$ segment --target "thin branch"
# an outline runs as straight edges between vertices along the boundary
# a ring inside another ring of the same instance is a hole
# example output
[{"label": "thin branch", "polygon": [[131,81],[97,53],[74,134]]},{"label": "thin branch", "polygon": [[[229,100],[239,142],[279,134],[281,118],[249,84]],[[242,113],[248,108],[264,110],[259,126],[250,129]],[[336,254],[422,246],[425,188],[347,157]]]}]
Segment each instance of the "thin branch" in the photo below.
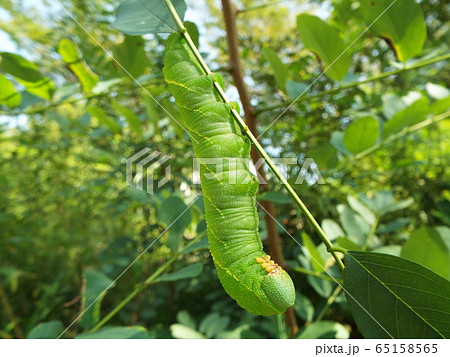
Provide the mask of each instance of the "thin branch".
[{"label": "thin branch", "polygon": [[87,332],[91,333],[96,331],[106,323],[114,316],[132,300],[142,291],[144,290],[154,283],[157,277],[160,275],[168,268],[177,260],[178,256],[194,244],[198,242],[201,238],[205,236],[206,232],[205,231],[192,240],[185,248],[175,253],[173,257],[160,267],[148,278],[144,282],[140,284],[136,285],[135,289],[124,299],[109,313],[99,322],[92,328]]},{"label": "thin branch", "polygon": [[[64,101],[58,102],[54,102],[47,104],[34,106],[21,111],[1,112],[0,111],[0,115],[12,116],[23,115],[27,115],[38,114],[46,111],[50,109],[55,108],[67,104],[73,104],[82,101],[109,95],[110,93],[109,91],[107,92],[93,93],[77,97],[70,98]],[[113,90],[116,92],[120,92],[137,89],[137,86],[131,81],[128,83],[132,85],[121,86]],[[161,84],[161,81],[152,81],[145,83],[141,85],[145,86],[156,84]]]},{"label": "thin branch", "polygon": [[253,6],[248,7],[246,8],[240,9],[237,11],[237,15],[239,14],[253,11],[258,10],[269,7],[277,5],[281,3],[287,2],[293,0],[279,0],[277,1],[272,1],[265,3]]},{"label": "thin branch", "polygon": [[317,319],[316,317],[315,322],[317,322],[321,320],[330,307],[334,302],[341,292],[342,290],[342,288],[339,284],[335,289],[331,296],[328,298],[325,304],[322,308],[318,314]]},{"label": "thin branch", "polygon": [[368,155],[377,150],[383,146],[392,142],[405,135],[412,133],[430,125],[434,124],[440,121],[450,117],[450,111],[438,115],[425,120],[415,125],[405,128],[397,133],[389,136],[376,144],[354,156],[355,160],[358,160]]},{"label": "thin branch", "polygon": [[[328,95],[334,94],[339,92],[345,90],[356,87],[360,85],[380,80],[391,76],[400,74],[408,71],[426,66],[439,62],[444,61],[450,58],[450,53],[447,53],[415,64],[408,67],[401,68],[375,75],[366,79],[361,81],[357,81],[346,85],[342,85],[332,89],[320,92],[300,98],[297,102],[305,101],[309,99],[318,98]],[[257,109],[256,114],[268,111],[285,107],[291,103],[291,101],[287,101],[285,102],[268,107]]]},{"label": "thin branch", "polygon": [[[344,264],[338,255],[332,249],[333,245],[314,217],[284,176],[283,176],[267,153],[252,133],[236,109],[232,108],[230,112],[233,117],[240,127],[243,133],[246,135],[272,171],[288,192],[305,216],[307,220],[314,228],[326,247],[328,252],[332,255],[341,271],[344,271]],[[199,62],[206,74],[211,74],[211,72],[198,51],[186,29],[183,25],[177,13],[170,0],[164,0],[173,18],[179,29],[181,34],[186,41],[192,52]],[[214,80],[214,86],[220,97],[224,103],[229,103],[232,107],[232,103],[218,82]]]},{"label": "thin branch", "polygon": [[1,283],[0,284],[0,299],[10,322],[13,324],[13,328],[17,338],[23,339],[24,335],[22,330],[17,321],[17,319],[11,306],[9,302],[9,300],[5,292]]},{"label": "thin branch", "polygon": [[315,277],[335,283],[343,284],[343,283],[342,279],[336,278],[329,275],[303,268],[304,267],[296,267],[292,270],[306,275],[309,275]]},{"label": "thin branch", "polygon": [[[245,120],[252,134],[258,138],[257,119],[251,101],[250,94],[244,80],[244,76],[239,53],[239,47],[236,23],[236,17],[238,12],[232,1],[228,0],[222,0],[222,6],[227,38],[229,54],[229,62],[234,83],[238,91],[239,95],[245,114]],[[266,212],[264,217],[268,233],[267,239],[270,253],[274,260],[285,268],[285,261],[281,246],[281,242],[275,220],[276,216],[276,209],[271,201],[261,201],[262,205]],[[291,306],[285,313],[287,325],[291,328],[291,337],[297,333],[298,329],[295,313]],[[262,157],[252,145],[251,152],[252,161],[256,164]],[[264,168],[262,165],[257,168],[258,174],[262,179],[262,182],[267,182]]]}]

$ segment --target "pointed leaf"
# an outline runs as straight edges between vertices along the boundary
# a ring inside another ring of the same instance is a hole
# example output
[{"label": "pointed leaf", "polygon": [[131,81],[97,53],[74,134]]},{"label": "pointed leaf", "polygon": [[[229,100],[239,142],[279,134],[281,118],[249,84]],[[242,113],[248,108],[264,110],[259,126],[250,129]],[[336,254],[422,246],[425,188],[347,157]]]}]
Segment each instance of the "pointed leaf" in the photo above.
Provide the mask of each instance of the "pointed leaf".
[{"label": "pointed leaf", "polygon": [[379,124],[378,120],[374,117],[370,116],[364,116],[366,117],[361,117],[352,122],[348,128],[344,132],[343,142],[346,148],[351,152],[356,154],[363,151],[368,148],[372,146],[377,142],[379,135]]},{"label": "pointed leaf", "polygon": [[179,280],[184,279],[188,279],[196,277],[200,275],[203,269],[203,264],[199,262],[194,264],[187,267],[181,269],[176,272],[164,275],[160,277],[155,281],[158,282],[166,282]]},{"label": "pointed leaf", "polygon": [[106,111],[102,108],[97,106],[93,106],[88,108],[88,113],[90,114],[98,120],[101,124],[105,126],[113,133],[118,133],[121,131],[121,127],[114,119],[107,115]]},{"label": "pointed leaf", "polygon": [[104,327],[95,332],[89,333],[84,333],[80,334],[75,337],[77,339],[145,339],[149,338],[148,332],[144,327],[138,326],[132,326],[130,327]]},{"label": "pointed leaf", "polygon": [[[140,36],[131,36],[125,35],[123,41],[114,48],[114,55],[116,59],[125,69],[125,70],[135,78],[137,78],[143,74],[145,70],[146,65],[148,61],[145,52],[145,40]],[[127,75],[124,71],[124,76]]]},{"label": "pointed leaf", "polygon": [[336,322],[332,321],[318,321],[320,322],[315,322],[305,327],[295,338],[302,339],[348,339],[350,334],[348,330],[342,325]]},{"label": "pointed leaf", "polygon": [[337,208],[342,226],[347,233],[347,237],[351,239],[353,242],[359,246],[363,246],[366,240],[370,230],[370,226],[362,219],[360,215],[356,213],[352,210],[346,205],[339,204]]},{"label": "pointed leaf", "polygon": [[329,143],[325,142],[318,145],[318,147],[314,149],[307,152],[307,156],[312,158],[317,165],[319,170],[325,170],[330,169],[336,166],[338,162],[337,149]]},{"label": "pointed leaf", "polygon": [[352,314],[362,334],[367,338],[450,338],[450,282],[424,267],[414,262],[390,255],[375,253],[350,251],[345,255],[344,285],[347,292],[347,301]]},{"label": "pointed leaf", "polygon": [[321,224],[321,226],[324,231],[329,239],[332,241],[340,237],[345,237],[345,234],[341,227],[334,221],[330,219],[324,219]]},{"label": "pointed leaf", "polygon": [[310,253],[305,255],[310,261],[313,268],[316,272],[323,272],[325,263],[318,251],[314,243],[307,233],[303,232],[302,231],[302,236],[303,244],[304,248]]},{"label": "pointed leaf", "polygon": [[274,73],[277,84],[280,89],[284,90],[288,76],[288,71],[286,65],[283,64],[275,51],[268,47],[262,48],[262,52],[264,56],[269,63],[271,68]]},{"label": "pointed leaf", "polygon": [[222,316],[215,312],[207,315],[202,321],[199,326],[199,331],[205,335],[209,338],[211,338],[223,331],[225,331],[229,324],[230,320],[229,316]]},{"label": "pointed leaf", "polygon": [[406,127],[414,125],[424,120],[430,111],[429,102],[428,98],[424,97],[417,100],[412,104],[404,109],[396,113],[390,120],[386,122],[383,128],[383,139],[405,128]]},{"label": "pointed leaf", "polygon": [[44,78],[39,71],[38,67],[33,63],[27,60],[19,55],[7,52],[0,52],[1,60],[0,67],[4,72],[8,73],[17,78],[29,82],[38,82]]},{"label": "pointed leaf", "polygon": [[41,323],[33,328],[28,334],[26,338],[29,339],[54,339],[58,338],[61,333],[62,333],[64,329],[61,321],[57,320]]},{"label": "pointed leaf", "polygon": [[2,104],[7,105],[10,109],[19,105],[21,101],[21,97],[20,93],[17,92],[13,84],[5,77],[1,74],[0,75],[0,104]]},{"label": "pointed leaf", "polygon": [[[116,19],[113,26],[122,32],[131,35],[140,35],[152,33],[170,33],[178,30],[178,29],[167,7],[163,1],[157,0],[134,0],[121,3],[118,9]],[[181,20],[183,20],[186,9],[186,5],[184,0],[171,0]]]},{"label": "pointed leaf", "polygon": [[350,55],[344,42],[337,29],[319,18],[308,14],[302,14],[297,17],[297,27],[299,31],[305,47],[312,51],[323,61],[325,74],[333,80],[342,80],[347,73],[350,66]]},{"label": "pointed leaf", "polygon": [[181,198],[177,196],[171,196],[165,200],[164,200],[157,214],[159,221],[167,227],[171,226],[168,232],[167,246],[171,249],[175,251],[177,250],[185,229],[188,227],[191,222],[192,217],[190,211],[186,210],[187,206]]},{"label": "pointed leaf", "polygon": [[393,49],[394,49],[399,60],[403,62],[421,53],[427,36],[427,32],[424,15],[420,6],[413,0],[397,0],[394,4],[392,0],[360,0],[361,11],[365,22],[367,26],[373,25],[369,29],[375,35],[386,39]]},{"label": "pointed leaf", "polygon": [[368,224],[372,225],[376,221],[376,217],[373,211],[367,206],[357,198],[355,196],[347,195],[347,200],[351,208],[361,216]]},{"label": "pointed leaf", "polygon": [[98,81],[98,76],[91,70],[87,64],[83,59],[82,55],[77,45],[71,40],[66,38],[67,39],[63,39],[59,42],[58,51],[64,61],[79,80],[83,88],[86,92],[90,92],[94,88]]},{"label": "pointed leaf", "polygon": [[303,95],[306,90],[308,89],[308,85],[305,83],[288,80],[286,83],[286,91],[289,97],[293,100],[297,99],[299,96]]},{"label": "pointed leaf", "polygon": [[402,249],[401,253],[401,257],[414,261],[426,267],[447,279],[450,279],[450,229],[447,227],[438,227],[434,228],[428,227],[423,227],[414,231]]},{"label": "pointed leaf", "polygon": [[51,82],[49,78],[44,77],[39,71],[38,67],[33,63],[27,60],[21,56],[16,54],[5,52],[0,52],[1,61],[0,62],[0,68],[5,72],[10,74],[16,78],[18,82],[22,84],[26,87],[27,91],[37,96],[46,100],[50,100],[55,88],[53,82]]},{"label": "pointed leaf", "polygon": [[114,108],[119,114],[123,116],[128,124],[130,129],[140,136],[142,136],[142,125],[140,120],[136,114],[130,109],[119,104],[118,102],[114,101],[112,104]]},{"label": "pointed leaf", "polygon": [[202,339],[206,338],[205,336],[190,327],[184,325],[178,324],[174,324],[170,326],[171,334],[172,332],[173,337],[181,339]]},{"label": "pointed leaf", "polygon": [[94,326],[100,320],[100,304],[106,292],[105,291],[113,282],[111,279],[101,272],[95,271],[84,271],[84,289],[82,297],[82,306],[81,310],[85,312],[79,321],[80,324],[83,328],[88,329]]},{"label": "pointed leaf", "polygon": [[301,294],[298,292],[296,292],[296,297],[295,302],[293,307],[298,316],[300,316],[304,321],[311,322],[313,319],[315,310],[313,305],[309,299],[305,296]]}]

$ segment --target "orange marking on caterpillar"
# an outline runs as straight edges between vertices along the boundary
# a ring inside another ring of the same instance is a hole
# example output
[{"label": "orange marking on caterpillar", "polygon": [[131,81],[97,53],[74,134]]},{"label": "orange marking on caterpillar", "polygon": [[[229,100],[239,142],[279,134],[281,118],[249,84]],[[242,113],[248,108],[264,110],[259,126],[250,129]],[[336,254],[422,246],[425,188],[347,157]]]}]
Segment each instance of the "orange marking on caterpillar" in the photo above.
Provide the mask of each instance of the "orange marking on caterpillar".
[{"label": "orange marking on caterpillar", "polygon": [[262,268],[270,275],[280,275],[284,271],[283,270],[278,264],[273,261],[269,255],[265,255],[263,258],[259,257],[256,258],[256,262],[260,263]]}]

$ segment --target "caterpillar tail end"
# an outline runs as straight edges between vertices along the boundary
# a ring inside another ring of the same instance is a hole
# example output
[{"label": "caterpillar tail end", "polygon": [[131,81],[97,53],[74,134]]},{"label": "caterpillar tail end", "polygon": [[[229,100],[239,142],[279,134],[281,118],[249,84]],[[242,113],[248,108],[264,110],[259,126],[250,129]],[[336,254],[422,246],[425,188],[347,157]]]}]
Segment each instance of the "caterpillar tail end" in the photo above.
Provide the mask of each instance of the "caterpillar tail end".
[{"label": "caterpillar tail end", "polygon": [[264,277],[261,283],[262,290],[263,290],[266,296],[277,310],[282,314],[288,308],[294,304],[295,300],[295,290],[294,285],[290,277],[286,272],[287,271],[282,270],[280,274],[269,274]]}]

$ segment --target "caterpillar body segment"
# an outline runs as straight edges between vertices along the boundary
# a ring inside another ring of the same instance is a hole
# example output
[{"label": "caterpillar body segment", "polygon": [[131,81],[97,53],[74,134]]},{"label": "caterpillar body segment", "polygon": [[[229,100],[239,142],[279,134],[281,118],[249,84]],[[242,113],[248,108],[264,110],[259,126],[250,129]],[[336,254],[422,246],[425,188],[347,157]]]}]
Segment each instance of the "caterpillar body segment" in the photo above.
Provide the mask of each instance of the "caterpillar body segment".
[{"label": "caterpillar body segment", "polygon": [[[258,231],[259,223],[255,200],[258,184],[257,180],[248,168],[250,145],[231,115],[231,105],[222,102],[214,87],[215,75],[205,75],[184,39],[178,34],[171,34],[167,43],[164,72],[165,79],[183,118],[185,127],[194,140],[192,141],[195,155],[199,161],[201,183],[203,194],[210,250],[221,282],[228,294],[237,301],[240,306],[255,315],[268,315],[282,313],[295,302],[295,292],[292,281],[287,273],[264,253]],[[218,159],[214,164],[208,159]]]}]

